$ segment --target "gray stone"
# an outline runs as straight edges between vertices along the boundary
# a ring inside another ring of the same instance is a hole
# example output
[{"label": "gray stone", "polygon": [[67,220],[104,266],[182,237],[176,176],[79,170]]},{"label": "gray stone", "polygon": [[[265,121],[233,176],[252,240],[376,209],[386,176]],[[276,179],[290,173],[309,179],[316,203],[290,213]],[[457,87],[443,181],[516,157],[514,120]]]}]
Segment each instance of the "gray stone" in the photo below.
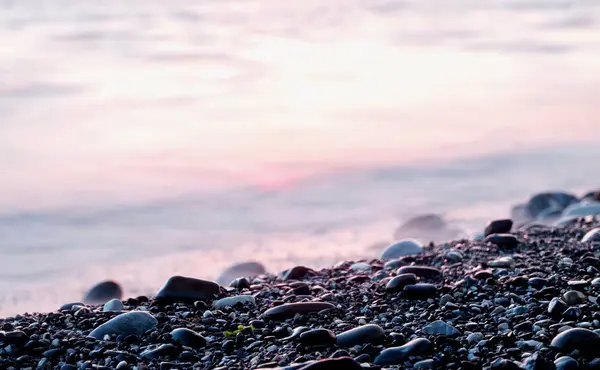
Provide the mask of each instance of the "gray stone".
[{"label": "gray stone", "polygon": [[184,301],[207,300],[220,293],[220,286],[214,282],[194,278],[179,276],[171,276],[155,296],[160,299],[177,301],[178,300]]},{"label": "gray stone", "polygon": [[300,302],[294,303],[285,304],[271,308],[264,312],[263,317],[276,320],[277,319],[283,319],[293,317],[297,314],[305,314],[315,312],[317,312],[328,309],[334,309],[336,308],[333,304],[325,302]]},{"label": "gray stone", "polygon": [[246,277],[246,278],[264,274],[266,273],[266,269],[262,264],[258,262],[251,261],[249,262],[238,263],[229,267],[223,271],[216,281],[221,285],[225,286],[235,279],[241,277]]},{"label": "gray stone", "polygon": [[581,202],[583,203],[574,204],[564,209],[563,213],[563,217],[568,216],[584,217],[584,216],[600,214],[600,202]]},{"label": "gray stone", "polygon": [[405,239],[397,242],[385,248],[380,258],[385,260],[396,259],[403,256],[420,254],[423,253],[423,247],[421,243],[414,239]]},{"label": "gray stone", "polygon": [[112,311],[117,312],[121,312],[124,308],[124,306],[121,300],[116,298],[111,300],[104,304],[103,309],[104,312]]},{"label": "gray stone", "polygon": [[594,228],[585,234],[583,238],[582,237],[581,242],[600,242],[600,228]]},{"label": "gray stone", "polygon": [[423,328],[423,332],[430,335],[435,335],[454,336],[462,334],[457,329],[441,320],[437,320],[429,324]]},{"label": "gray stone", "polygon": [[105,335],[141,335],[157,326],[158,322],[152,315],[147,312],[141,311],[132,311],[115,317],[94,329],[89,335],[89,336],[99,340],[103,339]]},{"label": "gray stone", "polygon": [[385,332],[380,326],[373,324],[369,324],[354,328],[346,331],[337,335],[337,344],[341,347],[352,347],[358,345],[363,345],[368,343],[375,344],[379,344],[385,340]]},{"label": "gray stone", "polygon": [[114,298],[122,299],[123,294],[121,286],[117,283],[113,281],[105,281],[97,284],[88,290],[83,300],[85,303],[92,304],[103,304],[110,300]]},{"label": "gray stone", "polygon": [[255,298],[249,295],[237,295],[239,296],[228,297],[220,299],[214,302],[213,306],[217,308],[221,308],[235,305],[238,303],[256,305]]},{"label": "gray stone", "polygon": [[384,350],[375,358],[374,364],[379,365],[391,365],[402,364],[405,360],[411,356],[418,356],[426,354],[430,351],[432,346],[430,341],[425,338],[417,338],[399,347],[392,347]]},{"label": "gray stone", "polygon": [[564,292],[563,298],[566,303],[570,305],[573,305],[585,303],[586,298],[584,294],[580,292],[575,290],[572,290],[565,293]]},{"label": "gray stone", "polygon": [[600,334],[590,330],[581,328],[572,328],[564,331],[554,337],[550,345],[551,347],[555,348],[564,353],[569,353],[574,350],[578,350],[583,353],[595,353],[600,345]]}]

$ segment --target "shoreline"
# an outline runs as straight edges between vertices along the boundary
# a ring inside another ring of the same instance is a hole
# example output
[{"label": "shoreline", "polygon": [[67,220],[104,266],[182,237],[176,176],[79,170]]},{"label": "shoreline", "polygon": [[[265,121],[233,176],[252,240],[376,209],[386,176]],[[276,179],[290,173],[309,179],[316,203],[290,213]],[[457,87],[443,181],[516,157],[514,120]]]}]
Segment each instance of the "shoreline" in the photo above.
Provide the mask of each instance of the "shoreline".
[{"label": "shoreline", "polygon": [[[382,259],[342,262],[332,267],[316,270],[298,265],[278,275],[266,274],[234,280],[233,284],[221,284],[193,278],[171,277],[155,296],[111,300],[105,307],[101,304],[71,304],[53,312],[17,315],[0,319],[0,367],[8,369],[188,369],[245,369],[280,367],[290,369],[359,368],[480,369],[567,369],[575,363],[582,369],[600,368],[600,262],[600,232],[590,236],[589,232],[600,227],[600,216],[581,215],[560,226],[547,226],[534,223],[518,228],[502,219],[488,225],[485,239],[460,239],[438,244],[423,245],[406,240],[386,248]],[[107,301],[100,291],[99,301]]]}]

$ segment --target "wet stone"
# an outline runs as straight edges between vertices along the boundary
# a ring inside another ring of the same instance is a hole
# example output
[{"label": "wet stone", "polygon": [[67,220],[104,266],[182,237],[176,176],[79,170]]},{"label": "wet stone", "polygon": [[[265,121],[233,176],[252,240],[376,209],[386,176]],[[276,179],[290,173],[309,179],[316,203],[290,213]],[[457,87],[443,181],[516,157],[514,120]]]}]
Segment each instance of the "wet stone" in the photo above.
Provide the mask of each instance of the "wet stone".
[{"label": "wet stone", "polygon": [[441,277],[442,273],[440,270],[432,267],[424,266],[405,266],[398,269],[397,272],[398,275],[405,274],[413,274],[418,277],[427,278],[436,278]]},{"label": "wet stone", "polygon": [[282,319],[292,317],[297,314],[305,314],[315,312],[317,312],[328,309],[334,309],[336,308],[333,304],[325,302],[301,302],[297,303],[292,303],[280,305],[267,310],[264,314],[264,318],[275,319]]},{"label": "wet stone", "polygon": [[392,365],[401,364],[411,356],[418,356],[426,354],[431,350],[432,344],[427,338],[418,338],[413,340],[412,340],[404,345],[399,347],[388,348],[382,351],[375,359],[374,364],[379,365]]},{"label": "wet stone", "polygon": [[600,242],[600,228],[594,228],[588,232],[582,237],[581,242],[582,242],[586,243],[591,242],[595,243]]},{"label": "wet stone", "polygon": [[555,367],[556,365],[556,370],[575,370],[579,369],[579,365],[577,361],[571,357],[567,356],[562,356],[554,361]]},{"label": "wet stone", "polygon": [[586,299],[584,294],[580,292],[575,290],[572,290],[567,292],[563,294],[563,299],[567,304],[571,305],[575,305],[585,303]]},{"label": "wet stone", "polygon": [[219,308],[235,306],[237,304],[242,304],[256,305],[255,297],[248,295],[240,295],[238,296],[228,297],[220,299],[214,302],[213,305],[215,308]]},{"label": "wet stone", "polygon": [[110,300],[114,298],[122,299],[123,294],[121,286],[117,282],[113,281],[106,281],[99,283],[89,289],[84,298],[83,301],[90,304],[103,304]]},{"label": "wet stone", "polygon": [[491,234],[485,238],[485,242],[491,243],[496,245],[501,248],[510,249],[508,250],[515,249],[519,245],[519,241],[514,235],[510,234]]},{"label": "wet stone", "polygon": [[121,300],[116,298],[111,300],[104,304],[103,309],[103,311],[108,312],[112,311],[113,312],[119,312],[123,310],[124,306]]},{"label": "wet stone", "polygon": [[429,324],[423,328],[423,332],[429,335],[457,336],[461,334],[457,329],[441,320],[437,320]]},{"label": "wet stone", "polygon": [[320,329],[307,330],[300,334],[298,338],[301,343],[306,346],[328,346],[334,344],[336,341],[336,336],[332,331],[327,329],[319,328]]},{"label": "wet stone", "polygon": [[417,275],[410,273],[405,274],[401,274],[392,278],[386,285],[386,292],[398,292],[403,290],[405,286],[415,284],[417,283]]},{"label": "wet stone", "polygon": [[405,286],[403,290],[403,294],[406,298],[411,299],[419,300],[426,299],[434,297],[439,293],[435,285],[427,283],[417,283],[419,284],[409,285]]},{"label": "wet stone", "polygon": [[423,253],[423,247],[421,243],[414,239],[404,239],[392,244],[385,248],[381,255],[381,259],[387,260],[400,258],[401,257],[411,255],[415,255]]},{"label": "wet stone", "polygon": [[568,353],[574,350],[577,350],[583,353],[590,354],[595,353],[600,346],[600,334],[594,332],[590,330],[581,328],[573,328],[564,331],[553,338],[553,339],[550,345],[564,353]]},{"label": "wet stone", "polygon": [[492,234],[502,234],[509,233],[513,225],[513,221],[510,219],[500,219],[489,222],[485,229],[484,234],[486,237]]},{"label": "wet stone", "polygon": [[307,275],[310,275],[315,274],[314,270],[304,266],[296,266],[286,271],[287,272],[283,275],[283,279],[284,281],[293,280],[300,280],[304,279]]},{"label": "wet stone", "polygon": [[556,316],[557,315],[562,315],[562,314],[568,307],[567,303],[560,299],[555,297],[550,302],[548,306],[548,313]]},{"label": "wet stone", "polygon": [[385,339],[385,332],[381,327],[375,324],[369,324],[348,330],[337,335],[337,344],[341,347],[352,347],[358,345],[363,345],[368,343],[375,344],[381,344]]},{"label": "wet stone", "polygon": [[216,283],[211,281],[181,276],[171,276],[155,296],[160,299],[172,301],[186,301],[207,300],[220,293],[220,286]]},{"label": "wet stone", "polygon": [[229,267],[223,271],[216,281],[218,284],[225,285],[229,285],[234,279],[241,278],[247,278],[259,275],[266,273],[266,269],[262,264],[258,262],[251,261],[249,262],[238,263]]},{"label": "wet stone", "polygon": [[103,324],[99,326],[90,333],[89,336],[99,340],[103,339],[105,335],[141,335],[157,326],[158,322],[151,314],[143,311],[133,311],[131,312],[125,313],[115,317]]},{"label": "wet stone", "polygon": [[178,328],[173,330],[170,334],[174,341],[178,342],[185,346],[190,347],[195,349],[204,347],[206,344],[206,339],[202,336],[194,331],[186,328]]}]

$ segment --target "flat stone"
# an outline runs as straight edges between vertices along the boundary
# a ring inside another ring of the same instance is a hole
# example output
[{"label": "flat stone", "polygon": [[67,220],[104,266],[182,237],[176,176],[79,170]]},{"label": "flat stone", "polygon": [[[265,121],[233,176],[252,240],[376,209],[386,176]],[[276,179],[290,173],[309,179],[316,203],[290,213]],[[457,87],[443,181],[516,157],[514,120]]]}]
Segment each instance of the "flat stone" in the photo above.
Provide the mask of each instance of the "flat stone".
[{"label": "flat stone", "polygon": [[183,345],[195,349],[204,347],[206,344],[206,339],[195,331],[185,328],[178,328],[173,330],[170,334],[173,339],[174,340],[179,342]]},{"label": "flat stone", "polygon": [[215,282],[194,278],[179,276],[171,276],[155,296],[160,299],[176,301],[186,301],[207,300],[220,293],[220,286]]},{"label": "flat stone", "polygon": [[110,312],[108,311],[118,312],[122,311],[124,308],[124,306],[121,300],[116,298],[111,300],[104,304],[103,309],[104,312]]},{"label": "flat stone", "polygon": [[491,243],[496,245],[502,248],[508,249],[512,249],[516,248],[519,244],[518,239],[514,235],[510,234],[491,234],[485,238],[485,242]]},{"label": "flat stone", "polygon": [[81,307],[85,306],[85,304],[81,302],[70,302],[72,303],[67,303],[62,305],[59,309],[59,311],[71,311],[73,308],[78,306]]},{"label": "flat stone", "polygon": [[366,325],[360,326],[346,331],[337,335],[337,344],[341,347],[352,347],[357,345],[372,344],[376,345],[382,343],[385,339],[385,332],[381,327],[375,324],[368,324]]},{"label": "flat stone", "polygon": [[380,258],[386,260],[396,259],[400,257],[419,254],[423,253],[423,248],[422,244],[418,241],[414,239],[404,239],[390,245],[384,249]]},{"label": "flat stone", "polygon": [[398,275],[405,274],[413,274],[419,277],[428,278],[436,278],[441,277],[442,273],[440,270],[432,267],[424,266],[405,266],[398,269],[397,272]]},{"label": "flat stone", "polygon": [[301,302],[297,303],[291,303],[285,304],[271,308],[264,312],[263,317],[276,320],[277,319],[283,319],[295,316],[297,314],[306,314],[310,313],[317,312],[328,309],[334,309],[336,308],[333,304],[325,302]]},{"label": "flat stone", "polygon": [[435,367],[435,363],[433,359],[427,359],[425,360],[420,361],[416,362],[413,366],[413,369],[418,370],[427,370],[434,369]]},{"label": "flat stone", "polygon": [[417,275],[410,273],[406,274],[401,274],[392,278],[392,279],[388,281],[385,288],[387,292],[399,292],[403,290],[405,286],[417,283]]},{"label": "flat stone", "polygon": [[217,279],[217,283],[224,286],[229,285],[234,279],[242,277],[249,278],[267,273],[266,272],[265,266],[258,262],[250,261],[235,264],[225,269]]},{"label": "flat stone", "polygon": [[334,344],[336,341],[336,337],[334,333],[330,330],[322,328],[308,330],[303,332],[298,336],[300,343],[306,346],[328,346]]},{"label": "flat stone", "polygon": [[591,286],[596,287],[600,287],[600,277],[596,278],[595,278],[590,282]]},{"label": "flat stone", "polygon": [[423,328],[423,332],[430,335],[456,336],[462,334],[457,329],[441,320],[436,320]]},{"label": "flat stone", "polygon": [[94,329],[89,335],[89,336],[99,340],[103,339],[105,335],[141,335],[157,326],[158,322],[150,313],[143,311],[132,311],[115,317]]},{"label": "flat stone", "polygon": [[487,225],[484,232],[484,236],[488,236],[492,234],[502,234],[509,233],[513,225],[513,221],[510,219],[497,219],[499,220],[490,221]]},{"label": "flat stone", "polygon": [[597,351],[600,346],[600,334],[587,329],[579,328],[573,328],[564,331],[553,338],[550,346],[564,353],[569,353],[574,350],[577,350],[585,354],[597,354]]},{"label": "flat stone", "polygon": [[123,294],[122,289],[120,285],[114,281],[105,281],[95,285],[89,289],[85,296],[83,300],[85,303],[92,304],[103,304],[110,300],[114,298],[122,299]]},{"label": "flat stone", "polygon": [[583,203],[574,204],[566,208],[562,213],[563,217],[571,216],[582,217],[590,215],[595,215],[600,214],[600,202],[581,202]]},{"label": "flat stone", "polygon": [[600,228],[594,228],[585,234],[584,236],[581,240],[581,242],[600,242]]},{"label": "flat stone", "polygon": [[417,338],[399,347],[392,347],[384,350],[375,358],[374,364],[379,365],[394,365],[401,364],[411,356],[418,356],[426,354],[430,351],[432,346],[430,341],[425,338]]},{"label": "flat stone", "polygon": [[147,347],[140,355],[143,358],[151,360],[166,356],[177,356],[181,352],[180,348],[171,344],[161,344],[159,345],[152,345]]},{"label": "flat stone", "polygon": [[238,303],[256,305],[255,297],[248,295],[237,295],[239,296],[228,297],[220,299],[214,302],[213,306],[217,308],[230,307],[235,305]]},{"label": "flat stone", "polygon": [[405,286],[403,290],[403,294],[407,299],[421,300],[430,298],[435,297],[438,293],[438,289],[433,284],[425,283],[417,283],[419,284],[409,285]]}]

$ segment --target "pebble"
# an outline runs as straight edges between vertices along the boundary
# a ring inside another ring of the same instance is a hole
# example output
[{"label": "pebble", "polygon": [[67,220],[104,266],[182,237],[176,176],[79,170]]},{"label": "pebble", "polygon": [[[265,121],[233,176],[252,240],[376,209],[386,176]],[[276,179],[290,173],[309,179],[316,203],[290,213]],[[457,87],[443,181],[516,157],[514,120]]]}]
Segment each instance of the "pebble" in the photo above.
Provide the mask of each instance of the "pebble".
[{"label": "pebble", "polygon": [[179,342],[183,345],[195,349],[204,347],[206,344],[206,339],[202,336],[194,331],[186,328],[178,328],[173,330],[170,334],[173,339],[174,340]]},{"label": "pebble", "polygon": [[420,369],[425,370],[434,369],[435,367],[435,363],[433,359],[428,359],[420,361],[416,362],[413,366],[413,369],[417,370]]},{"label": "pebble", "polygon": [[600,277],[596,278],[595,278],[590,282],[591,286],[596,287],[600,287]]},{"label": "pebble", "polygon": [[341,347],[352,347],[358,345],[363,345],[368,343],[375,344],[379,344],[385,340],[385,332],[381,327],[375,324],[369,324],[348,330],[337,335],[337,345]]},{"label": "pebble", "polygon": [[116,312],[120,312],[124,310],[124,306],[121,300],[116,298],[114,298],[104,304],[103,309],[104,312],[110,312],[108,311]]},{"label": "pebble", "polygon": [[442,273],[440,270],[432,267],[424,266],[405,266],[398,269],[397,272],[398,275],[407,274],[413,274],[418,277],[431,278],[436,278],[441,277]]},{"label": "pebble", "polygon": [[513,225],[513,221],[510,219],[497,219],[499,220],[490,221],[486,227],[484,232],[484,236],[486,237],[492,234],[502,234],[509,233]]},{"label": "pebble", "polygon": [[210,281],[188,277],[180,276],[171,276],[155,296],[160,299],[172,301],[191,301],[211,299],[220,292],[220,287],[217,283]]},{"label": "pebble", "polygon": [[244,304],[256,305],[256,301],[254,297],[249,295],[240,295],[236,296],[228,297],[217,300],[212,305],[216,308],[230,307],[235,305],[239,303]]},{"label": "pebble", "polygon": [[[307,364],[302,367],[293,369],[312,370],[362,370],[361,364],[349,357],[342,357],[338,358],[332,358],[315,361]],[[292,370],[292,368],[286,368],[286,369]]]},{"label": "pebble", "polygon": [[305,314],[313,312],[317,312],[328,309],[335,309],[336,307],[330,303],[324,302],[301,302],[297,303],[293,303],[285,304],[271,308],[264,312],[264,317],[270,319],[274,319],[274,320],[283,318],[292,317],[297,314]]},{"label": "pebble", "polygon": [[234,279],[243,277],[247,278],[265,274],[266,270],[263,264],[258,262],[250,261],[248,262],[238,263],[231,266],[224,270],[217,279],[216,282],[221,285],[225,286],[230,284]]},{"label": "pebble", "polygon": [[600,242],[600,228],[594,228],[588,232],[582,237],[581,242]]},{"label": "pebble", "polygon": [[563,192],[548,192],[537,194],[531,197],[527,204],[528,211],[535,219],[544,211],[555,209],[563,209],[569,205],[578,201],[577,197],[571,194]]},{"label": "pebble", "polygon": [[304,279],[307,275],[311,275],[315,274],[314,270],[311,269],[305,266],[296,266],[286,271],[283,275],[283,279],[284,281],[293,280],[300,280]]},{"label": "pebble", "polygon": [[519,240],[514,235],[510,234],[491,234],[485,238],[485,242],[494,244],[499,247],[511,250],[516,248],[519,244]]},{"label": "pebble", "polygon": [[369,263],[364,263],[360,262],[362,263],[355,263],[350,266],[350,269],[355,272],[360,273],[370,273],[371,271],[371,265],[367,264]]},{"label": "pebble", "polygon": [[403,290],[405,286],[415,284],[417,283],[417,275],[410,273],[405,274],[401,274],[392,278],[392,279],[388,281],[385,288],[387,292],[398,292]]},{"label": "pebble", "polygon": [[395,259],[393,260],[387,261],[384,265],[384,269],[387,270],[394,270],[400,267],[408,265],[407,264],[404,260],[400,259]]},{"label": "pebble", "polygon": [[414,299],[418,300],[430,298],[435,297],[438,293],[438,289],[433,284],[425,283],[417,283],[419,284],[409,285],[405,286],[403,290],[403,295],[409,299]]},{"label": "pebble", "polygon": [[430,351],[432,346],[431,342],[425,338],[417,338],[399,347],[388,348],[382,351],[376,358],[373,364],[380,365],[393,365],[402,364],[408,357],[424,355]]},{"label": "pebble", "polygon": [[579,369],[579,365],[577,361],[571,357],[567,356],[562,356],[555,360],[554,363],[556,367],[556,370],[575,370]]},{"label": "pebble", "polygon": [[336,337],[334,333],[330,330],[322,328],[309,330],[303,332],[298,336],[300,343],[306,346],[328,346],[334,344],[336,341]]},{"label": "pebble", "polygon": [[477,343],[484,339],[485,338],[483,334],[480,332],[474,332],[476,333],[472,333],[467,336],[467,340],[470,344]]},{"label": "pebble", "polygon": [[454,327],[441,320],[436,320],[423,328],[423,332],[430,335],[456,336],[462,334]]},{"label": "pebble", "polygon": [[70,311],[74,308],[72,307],[81,307],[85,306],[85,304],[81,302],[70,302],[72,303],[67,303],[62,305],[59,309],[59,311]]},{"label": "pebble", "polygon": [[512,268],[515,263],[514,259],[511,257],[500,257],[498,258],[488,262],[489,267],[500,268]]},{"label": "pebble", "polygon": [[567,292],[563,294],[563,299],[567,304],[571,305],[575,305],[585,303],[586,299],[585,295],[584,294],[580,292],[575,290],[572,290]]},{"label": "pebble", "polygon": [[99,340],[103,339],[105,335],[141,335],[157,326],[158,322],[150,313],[142,311],[132,311],[115,317],[94,329],[89,335],[89,336]]},{"label": "pebble", "polygon": [[381,259],[385,260],[396,259],[404,256],[422,254],[423,252],[423,248],[422,244],[418,241],[414,239],[404,239],[392,244],[385,248],[381,255]]},{"label": "pebble", "polygon": [[600,202],[581,202],[583,203],[574,204],[566,208],[562,213],[563,217],[573,216],[576,217],[582,217],[590,215],[595,215],[600,214]]},{"label": "pebble", "polygon": [[559,350],[564,353],[568,353],[574,350],[578,350],[583,353],[597,353],[597,351],[600,346],[600,334],[590,330],[581,328],[573,328],[564,331],[553,338],[550,346]]},{"label": "pebble", "polygon": [[90,304],[103,304],[110,300],[114,298],[118,299],[122,299],[123,292],[121,286],[117,282],[113,281],[104,281],[95,285],[91,288],[87,292],[84,297],[83,302]]}]

